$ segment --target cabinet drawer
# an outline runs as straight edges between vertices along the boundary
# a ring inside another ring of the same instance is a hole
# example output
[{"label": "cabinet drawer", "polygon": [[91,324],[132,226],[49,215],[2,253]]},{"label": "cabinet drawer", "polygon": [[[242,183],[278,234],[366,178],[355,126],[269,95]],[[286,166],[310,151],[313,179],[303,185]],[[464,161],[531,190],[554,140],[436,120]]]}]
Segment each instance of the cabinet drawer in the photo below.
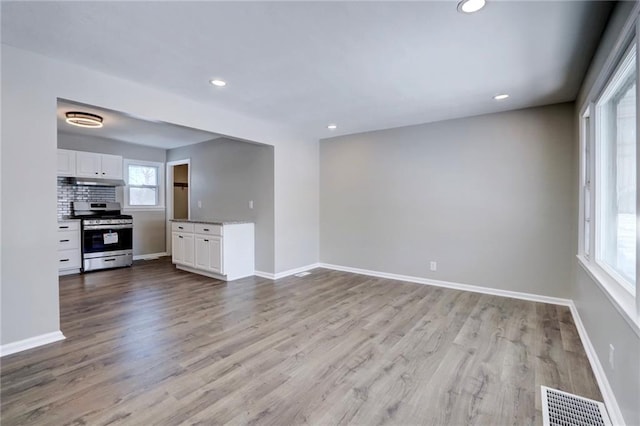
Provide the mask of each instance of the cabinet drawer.
[{"label": "cabinet drawer", "polygon": [[80,222],[78,221],[71,221],[67,222],[58,222],[58,230],[61,231],[76,231],[80,229]]},{"label": "cabinet drawer", "polygon": [[81,264],[80,249],[72,249],[70,250],[60,250],[58,253],[59,262],[58,267],[59,270],[70,269],[76,269],[80,268]]},{"label": "cabinet drawer", "polygon": [[60,231],[56,234],[58,234],[58,250],[80,249],[79,238],[79,233],[76,231]]},{"label": "cabinet drawer", "polygon": [[222,226],[220,225],[202,224],[194,224],[195,232],[195,233],[209,235],[213,235],[222,236]]},{"label": "cabinet drawer", "polygon": [[194,224],[192,223],[178,222],[172,222],[172,231],[177,232],[193,232],[194,230]]}]

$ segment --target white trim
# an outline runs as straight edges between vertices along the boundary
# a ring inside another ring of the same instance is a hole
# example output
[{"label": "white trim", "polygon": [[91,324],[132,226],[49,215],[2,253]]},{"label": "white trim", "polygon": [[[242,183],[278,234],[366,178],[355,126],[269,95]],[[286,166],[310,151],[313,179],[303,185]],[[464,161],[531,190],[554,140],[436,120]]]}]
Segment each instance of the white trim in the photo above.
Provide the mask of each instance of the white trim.
[{"label": "white trim", "polygon": [[48,333],[18,341],[6,344],[0,346],[0,357],[1,357],[41,346],[65,339],[65,337],[60,330],[54,332]]},{"label": "white trim", "polygon": [[472,292],[512,298],[537,302],[568,306],[573,302],[569,299],[559,298],[528,293],[511,291],[460,283],[450,282],[396,274],[330,264],[320,263],[319,267],[358,274],[422,284],[448,288]]},{"label": "white trim", "polygon": [[322,267],[320,263],[311,264],[297,268],[292,269],[281,272],[275,274],[266,272],[258,271],[254,271],[254,275],[264,278],[275,280],[283,278],[302,272],[317,268]]},{"label": "white trim", "polygon": [[613,285],[606,286],[603,282],[607,280],[608,276],[594,267],[580,255],[577,255],[578,263],[582,268],[598,286],[610,302],[623,318],[638,337],[640,337],[640,316],[636,315],[634,320],[635,301],[626,294],[624,289],[620,288],[618,294],[613,291],[619,289]]},{"label": "white trim", "polygon": [[576,328],[596,379],[604,400],[609,415],[614,425],[624,425],[625,423],[623,416],[603,367],[595,350],[589,338],[585,327],[582,321],[577,308],[572,300],[569,305]]},{"label": "white trim", "polygon": [[[123,161],[123,177],[126,185],[123,188],[123,211],[131,212],[140,211],[161,211],[165,210],[165,185],[162,184],[165,180],[165,163],[162,162],[139,160],[125,158]],[[155,167],[157,170],[157,185],[153,186],[158,190],[157,199],[157,204],[152,206],[141,206],[137,205],[133,206],[129,205],[129,181],[128,170],[130,165],[139,166]]]},{"label": "white trim", "polygon": [[275,280],[275,274],[256,270],[255,272],[254,270],[254,275],[259,277],[268,279]]},{"label": "white trim", "polygon": [[172,255],[172,234],[171,221],[174,215],[173,202],[173,178],[174,180],[173,166],[182,165],[188,165],[188,177],[187,175],[188,185],[187,189],[188,205],[188,218],[191,218],[191,178],[192,168],[189,158],[166,162],[166,166],[165,180],[166,178],[165,189],[166,221],[166,240],[165,244],[168,255]]},{"label": "white trim", "polygon": [[152,253],[148,254],[136,255],[133,256],[133,260],[148,260],[157,259],[160,257],[168,256],[168,252],[160,252],[158,253]]}]

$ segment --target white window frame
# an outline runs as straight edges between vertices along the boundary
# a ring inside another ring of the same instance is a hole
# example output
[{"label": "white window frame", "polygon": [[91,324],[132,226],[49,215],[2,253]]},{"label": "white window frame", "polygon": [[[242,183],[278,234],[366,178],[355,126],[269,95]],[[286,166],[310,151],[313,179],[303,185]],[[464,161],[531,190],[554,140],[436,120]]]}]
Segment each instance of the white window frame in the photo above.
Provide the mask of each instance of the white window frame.
[{"label": "white window frame", "polygon": [[[640,237],[640,225],[636,231],[636,284],[633,290],[621,282],[621,277],[609,268],[597,261],[599,247],[597,223],[599,210],[597,204],[600,199],[598,183],[599,169],[600,127],[597,103],[603,96],[606,89],[617,75],[631,50],[635,48],[636,60],[636,70],[640,69],[639,44],[635,31],[626,38],[631,41],[620,45],[617,51],[611,54],[617,58],[611,63],[606,75],[599,76],[600,84],[597,90],[589,95],[579,114],[580,159],[579,204],[579,232],[578,259],[581,266],[599,286],[636,333],[640,336]],[[636,187],[636,215],[640,214],[640,81],[636,81],[636,162],[637,166]],[[589,251],[585,251],[585,225],[588,217],[589,219]],[[585,207],[586,187],[590,193],[590,203]],[[588,165],[586,153],[587,148],[590,153]],[[636,22],[635,26],[640,28],[640,24]]]},{"label": "white window frame", "polygon": [[[124,159],[124,178],[126,185],[123,192],[124,210],[131,211],[156,211],[165,209],[165,188],[164,173],[165,163],[130,159]],[[158,202],[155,206],[149,206],[129,205],[129,165],[138,166],[155,167],[157,170],[157,184],[154,186],[157,188]]]}]

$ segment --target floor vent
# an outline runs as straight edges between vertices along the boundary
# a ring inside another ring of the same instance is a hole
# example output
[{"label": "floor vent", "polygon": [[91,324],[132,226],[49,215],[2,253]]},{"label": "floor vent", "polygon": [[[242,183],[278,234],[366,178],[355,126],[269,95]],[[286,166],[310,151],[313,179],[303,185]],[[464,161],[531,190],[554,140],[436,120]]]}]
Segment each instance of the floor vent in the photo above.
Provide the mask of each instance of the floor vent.
[{"label": "floor vent", "polygon": [[543,422],[544,426],[612,426],[606,411],[605,405],[601,402],[589,399],[565,392],[543,386],[541,386],[543,414]]},{"label": "floor vent", "polygon": [[312,273],[308,272],[304,271],[306,272],[301,272],[294,275],[297,277],[303,277],[311,274]]}]

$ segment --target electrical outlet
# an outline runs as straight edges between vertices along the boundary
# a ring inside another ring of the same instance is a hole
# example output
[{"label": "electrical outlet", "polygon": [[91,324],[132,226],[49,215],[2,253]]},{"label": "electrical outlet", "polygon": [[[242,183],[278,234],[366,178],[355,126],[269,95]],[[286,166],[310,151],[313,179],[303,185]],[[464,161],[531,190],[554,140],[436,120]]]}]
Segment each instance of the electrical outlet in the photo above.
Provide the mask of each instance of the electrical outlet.
[{"label": "electrical outlet", "polygon": [[614,368],[614,357],[615,347],[611,344],[609,344],[609,364],[611,369],[613,370]]},{"label": "electrical outlet", "polygon": [[253,209],[254,207],[254,202],[255,201],[251,200],[249,202],[249,209]]},{"label": "electrical outlet", "polygon": [[197,201],[198,208],[202,208],[202,201],[200,200]]},{"label": "electrical outlet", "polygon": [[433,261],[431,261],[430,264],[430,270],[432,271],[436,271],[437,269],[437,262]]}]

